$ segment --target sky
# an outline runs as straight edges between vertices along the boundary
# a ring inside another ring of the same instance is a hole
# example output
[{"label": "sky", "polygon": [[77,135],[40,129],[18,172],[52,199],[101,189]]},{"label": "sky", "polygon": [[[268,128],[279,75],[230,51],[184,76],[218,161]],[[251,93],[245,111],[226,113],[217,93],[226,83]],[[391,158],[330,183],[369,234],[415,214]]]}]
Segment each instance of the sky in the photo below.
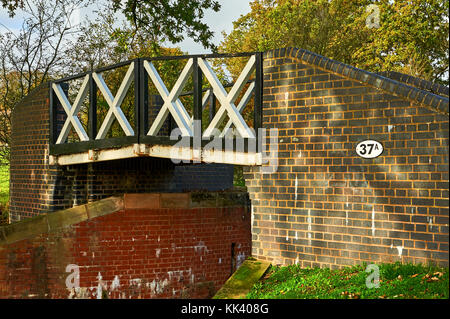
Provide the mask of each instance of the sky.
[{"label": "sky", "polygon": [[[233,30],[233,26],[232,22],[238,19],[242,15],[244,15],[250,12],[250,8],[249,4],[252,0],[218,0],[221,5],[221,8],[219,12],[215,12],[212,10],[205,11],[204,22],[208,24],[210,28],[214,33],[214,37],[213,42],[217,45],[219,45],[221,40],[223,40],[222,31],[229,33]],[[23,16],[19,11],[13,19],[9,18],[6,10],[0,7],[0,33],[4,32],[8,29],[13,32],[19,30],[23,21]],[[202,45],[197,43],[190,39],[186,39],[182,42],[174,45],[180,47],[182,51],[187,52],[190,54],[197,54],[210,53],[209,50],[204,49]],[[84,9],[78,13],[83,17],[93,17],[92,10]]]},{"label": "sky", "polygon": [[[233,27],[232,22],[237,20],[242,15],[244,15],[250,12],[250,5],[249,7],[250,0],[218,0],[221,5],[221,9],[218,13],[211,10],[206,11],[204,21],[208,24],[210,28],[215,34],[213,42],[217,45],[223,40],[222,31],[224,31],[228,34],[232,31]],[[191,54],[196,54],[211,53],[204,49],[201,44],[197,44],[193,40],[188,39],[176,45],[184,51],[186,51]]]}]

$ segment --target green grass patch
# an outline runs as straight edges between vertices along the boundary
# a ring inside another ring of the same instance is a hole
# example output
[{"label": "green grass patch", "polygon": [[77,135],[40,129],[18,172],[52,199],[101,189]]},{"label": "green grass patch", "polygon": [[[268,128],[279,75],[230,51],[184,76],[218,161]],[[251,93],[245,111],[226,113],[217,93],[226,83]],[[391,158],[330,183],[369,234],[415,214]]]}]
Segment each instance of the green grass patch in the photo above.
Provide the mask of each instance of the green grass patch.
[{"label": "green grass patch", "polygon": [[0,205],[1,205],[5,206],[9,199],[9,166],[8,164],[0,163]]},{"label": "green grass patch", "polygon": [[[366,265],[360,265],[334,270],[323,268],[311,268],[303,269],[296,265],[281,267],[272,266],[264,279],[255,284],[246,297],[252,299],[382,299],[449,299],[449,273],[448,268],[441,268],[433,266],[395,263],[391,264],[379,264],[379,287],[367,288],[366,281],[369,275],[373,276],[373,271],[366,272]],[[370,284],[376,282],[369,279]]]},{"label": "green grass patch", "polygon": [[7,219],[8,212],[7,210],[9,198],[9,164],[4,163],[0,161],[0,224],[4,223]]}]

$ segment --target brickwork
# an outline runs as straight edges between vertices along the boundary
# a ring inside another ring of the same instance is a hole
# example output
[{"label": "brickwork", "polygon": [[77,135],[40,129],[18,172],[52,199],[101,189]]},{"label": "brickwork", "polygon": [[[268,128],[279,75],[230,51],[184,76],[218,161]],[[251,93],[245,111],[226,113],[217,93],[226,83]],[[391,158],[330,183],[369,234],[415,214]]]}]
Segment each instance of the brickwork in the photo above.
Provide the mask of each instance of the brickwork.
[{"label": "brickwork", "polygon": [[[42,215],[14,225],[0,228],[0,298],[176,298],[208,298],[214,294],[251,251],[250,217],[246,193],[206,193],[130,194],[46,215]],[[66,286],[67,277],[75,272],[67,265],[78,265],[80,289],[69,290]]]},{"label": "brickwork", "polygon": [[[297,263],[304,267],[316,266],[333,268],[365,262],[431,262],[448,266],[449,223],[448,136],[449,131],[448,98],[436,96],[337,62],[305,51],[290,48],[267,52],[264,56],[263,124],[266,129],[279,128],[278,170],[271,174],[262,174],[261,167],[246,167],[244,175],[253,206],[253,256],[280,264]],[[363,159],[355,153],[355,144],[366,139],[378,140],[384,147],[384,153],[376,159]]]},{"label": "brickwork", "polygon": [[17,105],[12,113],[11,153],[10,170],[10,219],[15,222],[19,217],[26,218],[47,211],[51,202],[51,194],[48,190],[45,182],[52,178],[55,174],[55,170],[48,167],[48,159],[49,121],[49,102],[48,98],[49,86],[46,84],[37,88],[26,97]]},{"label": "brickwork", "polygon": [[[278,129],[277,171],[263,175],[263,167],[245,167],[245,177],[252,204],[253,217],[252,232],[252,256],[281,264],[298,263],[305,267],[314,266],[334,268],[364,262],[386,262],[397,261],[448,265],[449,189],[448,162],[449,104],[447,88],[398,74],[392,79],[358,69],[304,50],[289,48],[265,52],[264,57],[263,127]],[[11,153],[11,218],[15,220],[94,201],[119,193],[174,192],[198,190],[222,190],[232,187],[233,167],[228,165],[174,165],[169,159],[141,158],[62,167],[48,167],[48,86],[42,86],[20,103],[14,111]],[[363,159],[355,153],[355,145],[368,138],[383,143],[384,153],[374,159]]]},{"label": "brickwork", "polygon": [[397,72],[389,71],[391,72],[380,72],[379,74],[388,78],[410,85],[420,89],[425,90],[438,95],[449,97],[449,88],[442,85],[421,79],[412,76]]},{"label": "brickwork", "polygon": [[183,192],[193,190],[206,190],[215,191],[229,189],[233,184],[233,166],[218,164],[174,164],[170,159],[150,158],[132,158],[130,159],[101,162],[83,165],[73,165],[61,168],[60,179],[56,187],[61,195],[58,205],[54,204],[54,209],[62,209],[101,199],[107,197],[124,193],[167,192]]}]

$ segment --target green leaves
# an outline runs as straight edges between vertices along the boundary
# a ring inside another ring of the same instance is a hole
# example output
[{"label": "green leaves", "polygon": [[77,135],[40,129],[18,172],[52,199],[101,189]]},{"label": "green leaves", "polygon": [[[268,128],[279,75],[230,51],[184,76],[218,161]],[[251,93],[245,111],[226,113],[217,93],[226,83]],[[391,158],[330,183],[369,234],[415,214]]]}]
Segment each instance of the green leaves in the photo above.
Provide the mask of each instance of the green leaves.
[{"label": "green leaves", "polygon": [[[233,30],[220,45],[220,52],[262,51],[291,46],[306,49],[328,57],[372,72],[395,71],[448,85],[448,65],[449,55],[448,46],[449,42],[448,35],[449,29],[448,16],[449,2],[444,0],[395,1],[383,0],[378,1],[368,0],[355,0],[351,1],[339,0],[256,0],[251,3],[251,12],[235,21]],[[379,27],[368,26],[366,21],[373,12],[367,9],[368,5],[377,5],[379,13]],[[237,70],[242,66],[231,66]]]},{"label": "green leaves", "polygon": [[208,27],[202,20],[204,16],[204,11],[210,9],[216,12],[220,9],[219,1],[207,0],[146,0],[142,1],[134,0],[128,0],[124,2],[120,0],[113,0],[113,9],[116,11],[120,10],[134,25],[138,29],[143,29],[153,38],[161,41],[168,40],[173,43],[179,43],[184,39],[183,32],[187,33],[188,37],[192,38],[194,41],[202,43],[203,47],[215,49],[211,40],[213,34]]},{"label": "green leaves", "polygon": [[23,8],[24,5],[23,0],[1,0],[2,7],[7,9],[10,17],[14,17],[16,9]]}]

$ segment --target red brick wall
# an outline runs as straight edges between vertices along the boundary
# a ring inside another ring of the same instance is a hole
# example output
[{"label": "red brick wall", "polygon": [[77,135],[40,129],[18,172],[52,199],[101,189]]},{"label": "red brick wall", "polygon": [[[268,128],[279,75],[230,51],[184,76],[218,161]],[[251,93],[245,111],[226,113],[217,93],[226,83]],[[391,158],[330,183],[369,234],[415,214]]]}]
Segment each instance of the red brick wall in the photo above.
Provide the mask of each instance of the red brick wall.
[{"label": "red brick wall", "polygon": [[[228,278],[234,265],[239,264],[250,252],[251,237],[250,230],[250,214],[245,203],[245,194],[224,195],[209,193],[195,195],[187,194],[145,194],[125,195],[124,205],[120,203],[116,212],[82,221],[66,227],[7,244],[0,242],[0,298],[68,298],[70,293],[65,284],[67,276],[66,267],[70,264],[78,265],[80,270],[80,288],[75,296],[85,296],[97,299],[99,283],[102,288],[104,298],[204,298],[212,296]],[[87,214],[93,216],[97,204],[87,204]],[[40,220],[35,218],[29,221],[32,225]],[[118,280],[119,286],[113,284],[114,279]]]},{"label": "red brick wall", "polygon": [[[339,267],[365,262],[392,262],[396,261],[448,265],[449,214],[448,136],[449,132],[448,99],[435,97],[441,109],[447,109],[447,114],[439,113],[415,101],[382,90],[363,82],[326,69],[342,69],[342,64],[311,54],[301,57],[301,50],[284,49],[264,53],[264,70],[263,124],[266,129],[278,128],[278,166],[276,172],[262,175],[261,167],[245,167],[245,177],[253,208],[253,256],[280,264],[297,263],[304,267]],[[376,159],[362,159],[355,154],[355,144],[366,139],[377,140],[384,145],[384,153]],[[353,69],[348,74],[362,73],[362,77],[370,78],[367,72]],[[383,87],[388,82],[379,78],[371,82]],[[397,84],[399,92],[407,87]],[[389,81],[389,87],[395,84]]]}]

